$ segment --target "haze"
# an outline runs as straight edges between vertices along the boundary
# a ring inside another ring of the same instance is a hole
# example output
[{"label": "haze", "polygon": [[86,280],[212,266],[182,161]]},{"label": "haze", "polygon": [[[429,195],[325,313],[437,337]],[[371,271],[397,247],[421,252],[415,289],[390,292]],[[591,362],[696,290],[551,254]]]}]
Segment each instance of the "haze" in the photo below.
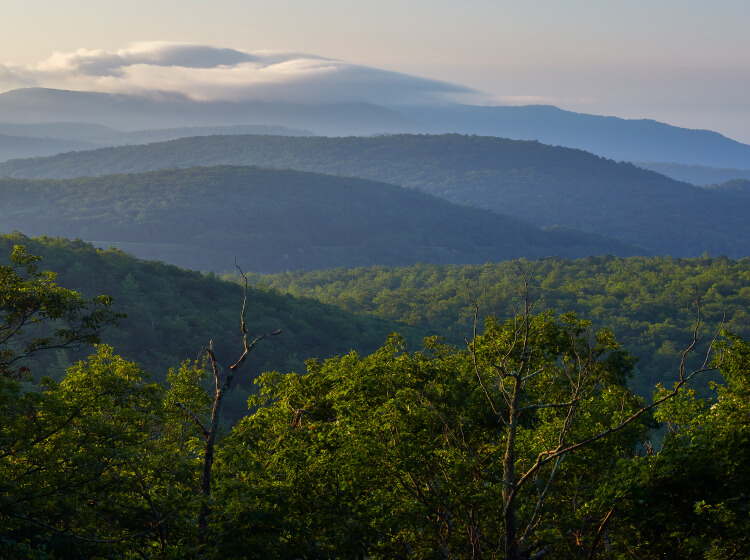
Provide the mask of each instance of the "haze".
[{"label": "haze", "polygon": [[480,104],[552,104],[568,110],[633,118],[650,118],[682,127],[711,129],[746,143],[750,141],[750,38],[745,29],[750,17],[750,4],[739,0],[610,3],[581,0],[524,2],[387,0],[375,3],[287,0],[275,2],[133,0],[129,2],[78,0],[61,3],[28,0],[4,6],[0,30],[0,90],[33,85],[104,91],[141,91],[153,87],[201,98],[307,96],[312,100],[321,98],[377,100],[383,104],[448,99]]}]

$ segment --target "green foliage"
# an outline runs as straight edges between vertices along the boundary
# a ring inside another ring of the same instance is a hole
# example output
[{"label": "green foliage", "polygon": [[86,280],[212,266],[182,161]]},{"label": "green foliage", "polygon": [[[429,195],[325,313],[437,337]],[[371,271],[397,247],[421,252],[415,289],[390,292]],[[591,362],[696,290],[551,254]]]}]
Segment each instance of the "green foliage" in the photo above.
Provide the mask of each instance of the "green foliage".
[{"label": "green foliage", "polygon": [[[503,558],[496,545],[503,536],[503,459],[509,446],[507,423],[502,418],[506,378],[486,379],[484,387],[478,382],[472,354],[431,340],[423,352],[407,353],[402,340],[394,336],[377,353],[364,357],[354,354],[321,362],[309,362],[307,375],[268,373],[258,379],[262,391],[252,402],[258,411],[235,426],[217,463],[220,500],[238,499],[237,505],[222,509],[214,537],[227,558],[257,553],[258,558],[289,557],[418,558],[457,557]],[[517,436],[517,468],[526,470],[546,448],[554,448],[566,424],[575,428],[565,433],[571,444],[618,423],[640,405],[624,385],[631,364],[608,333],[602,331],[590,347],[588,325],[569,315],[558,322],[549,314],[534,319],[528,349],[534,355],[527,368],[544,370],[524,390],[524,404],[530,406]],[[533,517],[539,490],[549,479],[557,489],[547,497],[539,532],[545,534],[540,542],[560,541],[575,523],[565,510],[574,491],[582,504],[606,474],[612,458],[627,452],[643,433],[643,424],[636,424],[629,430],[566,460],[562,468],[544,467],[518,489],[519,516]],[[481,370],[506,355],[510,368],[522,361],[524,351],[514,341],[517,323],[491,323],[486,334],[475,342]],[[570,381],[575,377],[587,386],[579,395],[574,427],[557,408],[548,408],[545,403],[569,401]]]},{"label": "green foliage", "polygon": [[[750,555],[750,470],[750,344],[728,332],[716,347],[723,383],[714,385],[715,401],[702,400],[694,388],[683,389],[654,413],[667,430],[662,449],[647,444],[645,457],[632,453],[653,423],[646,413],[622,427],[643,404],[628,388],[634,373],[644,375],[610,329],[593,330],[591,326],[608,324],[625,333],[631,349],[652,348],[646,356],[664,384],[680,347],[678,309],[700,293],[705,321],[715,324],[725,308],[729,326],[746,328],[742,307],[749,292],[748,262],[723,258],[686,260],[591,258],[579,261],[543,260],[533,265],[542,285],[530,294],[541,304],[592,312],[593,323],[573,314],[518,312],[508,321],[488,316],[481,331],[460,349],[435,337],[427,340],[422,351],[408,351],[405,339],[395,335],[373,353],[340,352],[338,357],[307,361],[307,374],[269,372],[257,379],[259,390],[250,400],[253,414],[218,432],[208,530],[200,547],[195,517],[204,501],[199,487],[203,439],[186,407],[205,425],[212,401],[203,363],[167,354],[168,344],[188,343],[192,329],[227,305],[227,334],[237,328],[239,288],[216,279],[153,263],[139,263],[117,251],[97,251],[82,242],[31,240],[14,235],[0,242],[45,249],[45,260],[82,282],[113,282],[141,331],[116,330],[123,345],[156,339],[171,366],[166,387],[149,382],[141,367],[102,344],[91,357],[71,365],[73,348],[55,348],[65,331],[85,323],[56,324],[55,308],[90,314],[85,297],[56,285],[52,274],[38,271],[35,258],[18,249],[3,274],[8,325],[18,325],[40,343],[31,352],[51,348],[48,363],[27,356],[36,371],[66,372],[63,378],[23,384],[9,375],[0,378],[0,557],[63,559],[84,558],[513,558],[542,554],[556,558],[742,558]],[[409,319],[419,325],[442,325],[459,307],[466,281],[487,286],[483,302],[502,307],[516,291],[509,264],[462,268],[421,266],[396,271],[382,268],[263,279],[309,290],[327,274],[337,278],[328,296],[353,308]],[[323,338],[336,331],[341,346],[375,330],[349,314],[327,314],[325,306],[276,294],[267,287],[248,294],[249,315],[262,316],[260,331],[302,324],[317,325]],[[18,355],[31,351],[10,337],[3,349]],[[237,340],[228,340],[214,351],[237,356]],[[456,331],[471,332],[473,313],[469,308]],[[424,296],[437,299],[433,309],[416,306]],[[165,323],[175,342],[155,329]],[[201,302],[200,313],[190,311],[190,302]],[[106,317],[115,318],[106,298]]]},{"label": "green foliage", "polygon": [[[181,449],[190,441],[190,448],[196,448],[196,439],[202,439],[204,436],[197,427],[194,419],[186,412],[185,408],[194,414],[196,418],[204,426],[210,426],[211,407],[213,400],[207,389],[209,375],[204,363],[186,361],[176,370],[171,368],[166,378],[166,383],[169,388],[166,394],[164,401],[169,411],[170,421],[166,424],[176,432],[162,435],[171,438]],[[175,402],[180,403],[184,408],[176,406]]]},{"label": "green foliage", "polygon": [[[124,313],[128,317],[118,319],[119,327],[103,333],[102,341],[115,347],[120,355],[137,362],[157,380],[163,380],[170,368],[176,368],[187,359],[193,360],[212,339],[218,358],[225,368],[241,348],[240,317],[243,290],[234,283],[225,282],[210,274],[206,275],[155,262],[140,261],[117,250],[98,250],[87,243],[48,238],[30,239],[19,234],[0,236],[0,262],[11,255],[14,245],[24,245],[34,254],[42,255],[45,268],[56,271],[60,286],[75,287],[82,295],[76,296],[82,302],[101,293],[111,293],[114,299],[110,312]],[[237,418],[247,413],[246,401],[252,387],[252,378],[260,372],[275,369],[286,371],[302,370],[306,359],[315,356],[324,358],[345,353],[354,348],[364,352],[374,351],[388,334],[398,328],[394,322],[356,315],[311,300],[280,295],[267,290],[252,289],[248,297],[247,319],[250,335],[282,329],[284,334],[257,348],[248,364],[252,370],[248,377],[240,379],[240,394],[228,404],[229,417]],[[25,359],[23,365],[37,372],[62,372],[57,356],[50,352]],[[421,332],[402,328],[411,341],[421,340]],[[70,350],[66,359],[72,363],[81,356]]]},{"label": "green foliage", "polygon": [[16,555],[30,545],[36,553],[45,549],[50,558],[124,558],[137,549],[147,550],[166,547],[166,520],[169,516],[173,539],[179,535],[180,524],[175,512],[186,506],[185,484],[189,473],[181,464],[180,455],[161,443],[159,433],[165,419],[162,405],[163,389],[158,385],[145,382],[143,372],[134,364],[114,355],[110,347],[100,346],[94,356],[73,366],[60,384],[46,379],[39,391],[20,393],[6,379],[1,401],[3,420],[0,441],[0,526],[8,547]]},{"label": "green foliage", "polygon": [[658,453],[619,463],[617,474],[599,489],[596,503],[600,508],[613,507],[614,517],[609,526],[610,554],[603,557],[624,558],[634,554],[641,558],[727,559],[747,557],[750,552],[750,492],[750,344],[730,334],[728,340],[720,345],[721,352],[718,362],[727,384],[716,386],[718,397],[714,404],[696,399],[694,392],[686,390],[657,415],[670,429]]},{"label": "green foliage", "polygon": [[[687,365],[692,368],[706,350],[709,339],[722,325],[744,338],[750,338],[750,259],[734,260],[723,257],[687,259],[601,256],[575,260],[552,258],[526,262],[532,272],[531,295],[537,309],[566,309],[590,319],[595,328],[611,328],[626,349],[639,358],[633,384],[639,394],[649,396],[657,382],[672,383],[682,351],[690,344],[690,331],[696,319],[695,297],[700,299],[704,338]],[[472,337],[474,314],[471,297],[477,298],[480,306],[479,327],[487,314],[504,316],[513,312],[517,295],[518,269],[516,261],[462,266],[441,266],[422,264],[401,268],[380,267],[302,272],[252,277],[253,281],[276,291],[302,297],[313,297],[324,303],[336,305],[348,311],[401,321],[430,335],[440,335],[455,343]],[[708,388],[705,380],[702,384],[704,393]]]},{"label": "green foliage", "polygon": [[15,377],[28,372],[28,368],[17,364],[22,360],[34,355],[41,350],[52,349],[79,348],[84,345],[98,342],[102,330],[124,316],[111,312],[112,298],[105,296],[98,296],[87,302],[78,292],[60,287],[54,283],[56,275],[49,271],[39,271],[36,263],[41,258],[27,253],[24,246],[14,245],[9,265],[0,265],[0,377]]}]

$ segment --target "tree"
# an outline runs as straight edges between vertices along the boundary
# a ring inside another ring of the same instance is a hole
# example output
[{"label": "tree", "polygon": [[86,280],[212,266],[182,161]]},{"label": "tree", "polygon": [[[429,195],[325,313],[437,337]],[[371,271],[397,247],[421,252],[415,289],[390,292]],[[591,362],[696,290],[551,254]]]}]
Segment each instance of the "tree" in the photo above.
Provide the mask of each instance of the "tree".
[{"label": "tree", "polygon": [[102,330],[123,316],[111,311],[112,299],[106,296],[100,296],[88,301],[74,291],[57,286],[54,282],[55,273],[47,271],[39,271],[37,264],[41,257],[29,255],[23,246],[16,245],[11,256],[11,265],[0,265],[0,377],[22,377],[28,373],[28,367],[18,365],[22,360],[46,349],[69,349],[99,342]]},{"label": "tree", "polygon": [[38,384],[22,387],[19,379],[31,379],[23,360],[45,350],[56,350],[60,370],[68,358],[64,351],[98,342],[102,331],[123,316],[111,310],[112,299],[103,295],[88,301],[76,292],[56,285],[54,273],[37,269],[40,258],[28,254],[23,246],[15,245],[9,265],[0,266],[0,460],[0,523],[4,537],[2,554],[14,554],[30,545],[94,557],[94,551],[106,545],[110,550],[126,540],[134,549],[158,534],[162,547],[166,546],[163,517],[166,506],[159,502],[157,486],[172,469],[164,468],[170,461],[156,451],[157,428],[162,422],[160,387],[143,382],[144,373],[134,364],[114,355],[111,348],[102,345],[90,359],[71,366],[61,383],[45,377]]},{"label": "tree", "polygon": [[[248,527],[236,549],[260,548],[247,544],[254,539],[286,549],[286,553],[309,557],[344,556],[439,558],[504,558],[504,538],[531,556],[560,543],[572,526],[564,501],[585,502],[597,480],[604,475],[612,457],[629,452],[644,433],[646,424],[634,420],[582,457],[563,452],[546,461],[551,452],[589,440],[640,410],[641,403],[626,387],[633,359],[620,349],[609,332],[589,333],[588,324],[569,314],[559,320],[550,313],[526,317],[528,323],[488,321],[486,333],[477,337],[469,350],[461,351],[431,339],[423,352],[407,353],[397,337],[373,355],[363,357],[353,354],[321,363],[309,362],[307,376],[268,374],[261,377],[257,412],[237,425],[221,458],[219,493],[230,502],[238,498],[248,509],[231,506],[219,514],[227,527]],[[499,375],[497,367],[522,375]],[[222,536],[232,543],[239,539],[234,533]],[[512,388],[518,379],[521,385],[513,398]],[[520,530],[516,518],[526,519]]]},{"label": "tree", "polygon": [[[588,331],[589,324],[572,314],[564,315],[562,328],[552,326],[532,315],[528,275],[521,269],[524,285],[521,295],[524,306],[523,312],[498,330],[491,319],[483,336],[468,343],[478,381],[494,414],[505,431],[505,450],[502,462],[502,519],[505,560],[537,559],[549,552],[550,541],[538,529],[545,511],[545,502],[565,460],[575,452],[590,450],[599,441],[609,444],[624,432],[634,430],[643,435],[644,422],[653,410],[675,398],[688,381],[698,374],[718,367],[709,363],[709,354],[697,369],[686,373],[686,360],[699,341],[700,306],[692,342],[683,354],[679,369],[679,376],[673,391],[664,391],[651,404],[645,405],[630,392],[627,382],[632,373],[633,361],[615,340],[610,330],[602,329],[593,336]],[[518,500],[531,486],[537,486],[534,499]],[[599,534],[597,530],[592,550],[596,550]],[[521,452],[531,450],[531,455],[525,457]]]},{"label": "tree", "polygon": [[[210,511],[212,469],[214,461],[216,443],[220,427],[220,415],[225,396],[232,386],[235,375],[257,344],[267,337],[277,335],[282,331],[278,330],[263,334],[249,342],[245,319],[247,300],[248,278],[237,265],[238,270],[244,279],[244,288],[243,303],[240,315],[240,327],[243,343],[243,351],[237,361],[224,372],[217,359],[211,342],[204,350],[213,375],[214,390],[208,423],[201,419],[196,411],[190,409],[185,402],[180,400],[180,395],[187,393],[193,398],[196,394],[189,390],[180,375],[176,376],[173,405],[184,411],[188,418],[193,421],[198,428],[205,441],[200,488],[202,499],[197,523],[199,546],[205,542]],[[179,371],[184,375],[189,372],[193,373],[190,368],[183,368]],[[197,403],[206,402],[204,398],[195,396]]]},{"label": "tree", "polygon": [[[598,490],[592,509],[607,509],[612,513],[608,537],[612,558],[627,553],[643,558],[723,559],[747,558],[750,554],[750,416],[750,344],[727,332],[726,340],[719,345],[720,369],[725,383],[715,385],[717,396],[715,402],[697,398],[694,391],[683,388],[676,397],[658,411],[657,418],[667,426],[668,431],[660,449],[641,457],[620,462],[612,478]],[[656,398],[668,392],[661,387]]]},{"label": "tree", "polygon": [[96,354],[70,368],[64,380],[59,383],[47,378],[42,381],[42,391],[17,393],[2,403],[4,416],[0,432],[0,530],[7,543],[30,543],[62,557],[114,557],[121,552],[156,548],[164,552],[170,544],[169,525],[179,528],[180,509],[187,503],[185,471],[179,468],[180,457],[160,442],[160,428],[164,423],[161,386],[145,382],[144,374],[137,365],[113,354],[111,347],[100,346]]},{"label": "tree", "polygon": [[584,557],[596,555],[610,515],[588,508],[597,487],[605,483],[617,458],[629,456],[654,425],[653,411],[676,397],[690,378],[714,367],[705,362],[688,373],[685,360],[698,342],[698,326],[680,364],[677,385],[647,405],[629,390],[634,361],[606,328],[592,333],[589,323],[570,313],[558,317],[552,312],[533,314],[526,283],[521,314],[503,322],[491,317],[462,351],[429,339],[423,352],[409,353],[397,337],[373,355],[361,357],[354,353],[322,363],[309,361],[307,375],[269,373],[259,378],[260,394],[253,402],[258,411],[237,425],[221,454],[218,493],[229,501],[238,496],[249,509],[237,504],[218,514],[227,527],[248,529],[221,536],[241,550],[273,546],[295,556],[324,557],[334,554],[375,557],[533,559],[547,555]]}]

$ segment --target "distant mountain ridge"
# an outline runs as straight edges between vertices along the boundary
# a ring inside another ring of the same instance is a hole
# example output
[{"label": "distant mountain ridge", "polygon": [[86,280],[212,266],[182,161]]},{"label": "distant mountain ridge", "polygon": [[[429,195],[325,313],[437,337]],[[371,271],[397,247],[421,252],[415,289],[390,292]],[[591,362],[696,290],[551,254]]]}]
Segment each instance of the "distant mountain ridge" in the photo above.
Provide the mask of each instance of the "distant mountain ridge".
[{"label": "distant mountain ridge", "polygon": [[0,122],[18,123],[73,122],[93,123],[125,131],[172,128],[211,126],[256,125],[281,126],[299,129],[310,129],[319,134],[369,134],[393,131],[407,131],[414,127],[407,118],[387,108],[364,102],[312,104],[253,102],[198,102],[176,94],[163,94],[144,96],[35,88],[13,90],[0,94]]},{"label": "distant mountain ridge", "polygon": [[242,167],[218,166],[68,180],[31,180],[0,179],[0,232],[21,231],[28,235],[45,235],[84,239],[105,247],[114,245],[139,257],[164,261],[195,270],[231,271],[236,258],[254,272],[282,272],[288,270],[385,265],[398,266],[420,262],[443,263],[479,263],[525,257],[552,256],[570,257],[609,253],[622,255],[645,254],[644,250],[600,236],[567,230],[544,231],[520,220],[479,209],[455,205],[415,190],[371,181],[301,172]]},{"label": "distant mountain ridge", "polygon": [[97,144],[83,141],[71,140],[64,140],[53,138],[42,138],[23,136],[16,136],[0,133],[0,161],[11,159],[33,157],[41,157],[65,152],[94,149],[100,147]]},{"label": "distant mountain ridge", "polygon": [[207,126],[140,130],[132,132],[125,132],[104,126],[70,122],[28,124],[0,123],[0,162],[18,158],[41,157],[75,151],[93,150],[101,147],[145,144],[195,136],[260,134],[265,135],[275,135],[310,136],[314,134],[307,130],[287,128],[282,126],[252,125]]},{"label": "distant mountain ridge", "polygon": [[[46,237],[31,239],[20,234],[0,235],[0,264],[8,265],[14,245],[24,245],[31,255],[41,256],[40,269],[56,272],[58,285],[78,291],[88,298],[103,294],[113,296],[115,311],[127,314],[118,325],[105,331],[102,342],[114,346],[118,354],[137,361],[157,379],[163,380],[170,368],[177,368],[185,360],[193,360],[211,340],[219,360],[236,358],[242,348],[239,319],[243,300],[242,288],[235,283],[222,281],[215,275],[206,275],[150,261],[139,260],[116,250],[97,250],[87,243]],[[304,371],[306,359],[314,358],[325,359],[351,351],[374,352],[393,331],[400,331],[414,344],[418,344],[426,333],[395,322],[357,315],[305,298],[294,298],[271,291],[251,288],[247,300],[247,331],[252,336],[279,329],[284,333],[267,344],[258,345],[248,361],[249,369],[240,384],[240,390],[231,394],[229,415],[235,418],[247,413],[247,398],[253,391],[253,378],[264,371]],[[70,365],[83,358],[92,348],[81,351],[39,353],[27,363],[36,377],[53,373],[51,368],[66,362]]]},{"label": "distant mountain ridge", "polygon": [[659,173],[677,180],[687,182],[699,186],[705,186],[714,184],[718,184],[737,179],[741,179],[750,180],[750,168],[746,169],[736,169],[718,168],[694,165],[686,165],[671,163],[633,162],[639,167]]},{"label": "distant mountain ridge", "polygon": [[486,107],[480,106],[454,105],[440,108],[428,107],[413,107],[403,112],[412,119],[424,123],[432,123],[432,132],[442,133],[453,132],[525,140],[536,140],[546,144],[581,149],[594,154],[619,161],[645,161],[668,162],[692,165],[698,164],[716,167],[750,167],[750,146],[733,140],[713,131],[686,129],[647,119],[633,119],[577,113],[543,105]]},{"label": "distant mountain ridge", "polygon": [[316,104],[245,102],[197,102],[180,95],[157,94],[145,96],[28,88],[0,93],[0,122],[33,123],[67,121],[88,122],[128,131],[143,129],[241,125],[281,126],[312,131],[316,134],[334,136],[367,135],[382,133],[466,133],[542,142],[580,149],[620,161],[649,161],[735,168],[750,168],[750,147],[711,131],[685,129],[650,120],[633,120],[571,112],[550,106],[476,106],[455,104],[398,106],[383,106],[362,102]]},{"label": "distant mountain ridge", "polygon": [[544,227],[559,226],[615,238],[657,254],[677,256],[699,256],[705,251],[739,258],[747,256],[750,237],[750,207],[725,192],[703,189],[624,163],[617,163],[580,150],[549,146],[536,142],[455,135],[397,135],[361,138],[250,136],[196,137],[149,145],[112,148],[0,164],[0,175],[38,178],[127,173],[202,165],[254,165],[357,177],[415,188],[457,203],[488,209]]}]

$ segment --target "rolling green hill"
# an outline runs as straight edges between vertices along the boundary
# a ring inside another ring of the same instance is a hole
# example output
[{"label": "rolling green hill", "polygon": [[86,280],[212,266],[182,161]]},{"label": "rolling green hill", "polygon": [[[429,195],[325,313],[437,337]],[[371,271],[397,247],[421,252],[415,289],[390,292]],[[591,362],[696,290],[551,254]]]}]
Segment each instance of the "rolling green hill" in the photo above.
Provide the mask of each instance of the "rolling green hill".
[{"label": "rolling green hill", "polygon": [[[302,371],[305,359],[345,354],[352,348],[367,354],[380,346],[391,331],[403,332],[412,347],[418,347],[423,336],[438,335],[457,345],[472,336],[474,313],[471,297],[480,301],[479,331],[484,315],[512,316],[520,285],[519,262],[463,266],[422,264],[401,268],[381,267],[327,270],[266,275],[252,274],[247,317],[251,332],[261,334],[281,327],[283,334],[256,348],[251,367],[253,375],[272,369]],[[723,258],[684,259],[604,256],[572,260],[553,258],[520,262],[531,275],[531,293],[537,313],[552,307],[559,312],[574,311],[598,327],[610,327],[628,350],[638,357],[636,387],[647,395],[657,382],[667,382],[675,376],[681,351],[688,345],[696,316],[695,299],[700,297],[703,326],[702,349],[721,325],[741,336],[750,337],[750,259],[734,260]],[[58,284],[81,291],[86,297],[102,294],[114,296],[116,310],[129,316],[104,334],[104,341],[114,346],[117,352],[140,363],[158,378],[183,360],[195,358],[210,339],[225,364],[234,358],[240,344],[238,321],[243,293],[236,283],[155,262],[140,261],[118,250],[99,250],[84,242],[49,238],[32,239],[16,234],[0,236],[0,262],[6,263],[14,244],[25,245],[31,254],[43,255],[42,268],[58,272]],[[31,371],[61,373],[65,366],[81,357],[74,353],[41,356]],[[234,407],[241,412],[244,396],[250,388],[248,377]]]},{"label": "rolling green hill", "polygon": [[415,190],[382,183],[310,173],[243,167],[218,166],[66,180],[0,180],[0,231],[83,239],[104,247],[115,245],[142,258],[161,260],[193,269],[223,271],[233,268],[235,256],[246,269],[259,272],[362,266],[381,264],[396,266],[423,262],[446,263],[479,263],[521,257],[556,255],[573,257],[591,254],[637,254],[639,250],[599,236],[564,230],[544,231],[524,222],[479,209],[459,206]]},{"label": "rolling green hill", "polygon": [[[596,327],[611,327],[619,341],[639,359],[636,381],[639,390],[648,395],[657,382],[671,380],[676,375],[681,353],[691,340],[691,331],[696,319],[695,297],[700,297],[703,323],[703,350],[721,325],[746,339],[750,333],[750,259],[706,258],[681,259],[632,257],[623,259],[605,256],[571,260],[553,258],[522,262],[531,276],[531,294],[537,313],[551,308],[560,312],[575,311],[583,318],[592,320]],[[512,316],[519,303],[518,292],[521,280],[517,263],[506,263],[460,266],[417,265],[401,268],[376,267],[351,270],[339,269],[252,277],[254,281],[279,292],[314,298],[345,310],[404,322],[423,331],[444,336],[454,344],[472,338],[474,314],[471,297],[477,298],[481,307],[479,326],[481,331],[483,315],[492,314],[502,317]]]},{"label": "rolling green hill", "polygon": [[450,135],[432,136],[398,135],[367,138],[343,138],[252,136],[195,137],[156,144],[97,150],[0,164],[0,175],[19,177],[68,177],[135,172],[198,165],[256,165],[360,177],[415,188],[457,203],[484,208],[525,220],[539,226],[559,226],[592,232],[646,248],[653,253],[677,256],[698,256],[705,252],[740,257],[746,256],[750,230],[750,207],[721,191],[709,191],[624,163],[618,163],[578,150],[489,137]]},{"label": "rolling green hill", "polygon": [[[98,250],[86,242],[49,238],[29,238],[20,234],[0,235],[0,264],[7,264],[14,245],[25,245],[30,254],[43,256],[39,269],[56,271],[58,285],[78,291],[87,297],[103,294],[114,297],[114,311],[128,314],[117,326],[104,332],[103,342],[112,345],[117,353],[137,361],[158,380],[163,380],[169,368],[178,367],[183,360],[196,358],[211,340],[222,364],[228,366],[238,358],[242,348],[240,321],[243,294],[237,283],[222,281],[215,275],[206,275],[155,262],[141,261],[118,250]],[[243,388],[232,397],[235,415],[247,412],[244,402],[252,388],[252,378],[265,371],[304,371],[304,361],[313,357],[328,357],[347,353],[351,349],[369,353],[378,348],[392,331],[404,332],[415,345],[421,341],[422,332],[388,320],[356,315],[311,299],[299,298],[253,288],[248,294],[247,322],[250,337],[282,328],[282,333],[257,346],[239,383]],[[36,375],[62,375],[68,365],[84,357],[84,353],[59,351],[40,355],[28,364]]]}]

